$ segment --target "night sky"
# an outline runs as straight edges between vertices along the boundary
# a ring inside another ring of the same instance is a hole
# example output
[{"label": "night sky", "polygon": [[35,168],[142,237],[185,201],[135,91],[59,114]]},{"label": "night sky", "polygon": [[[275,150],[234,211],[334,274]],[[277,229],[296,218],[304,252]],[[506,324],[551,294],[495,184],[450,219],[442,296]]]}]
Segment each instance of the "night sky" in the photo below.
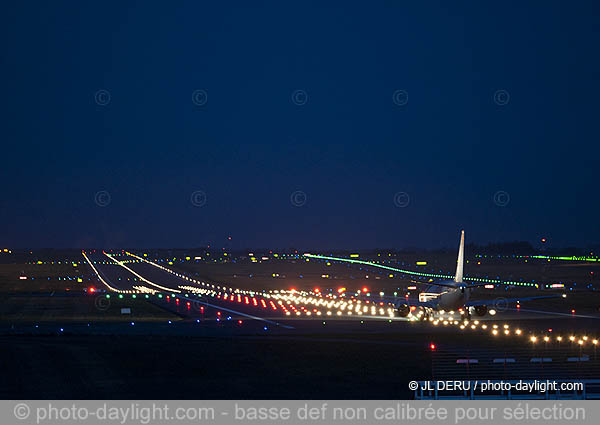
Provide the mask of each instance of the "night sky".
[{"label": "night sky", "polygon": [[0,7],[1,143],[0,248],[71,247],[263,247],[281,248],[456,247],[461,227],[470,243],[549,239],[548,246],[585,246],[600,242],[598,179],[600,99],[600,3],[596,1],[463,2],[459,1],[226,1],[72,1],[4,2]]}]

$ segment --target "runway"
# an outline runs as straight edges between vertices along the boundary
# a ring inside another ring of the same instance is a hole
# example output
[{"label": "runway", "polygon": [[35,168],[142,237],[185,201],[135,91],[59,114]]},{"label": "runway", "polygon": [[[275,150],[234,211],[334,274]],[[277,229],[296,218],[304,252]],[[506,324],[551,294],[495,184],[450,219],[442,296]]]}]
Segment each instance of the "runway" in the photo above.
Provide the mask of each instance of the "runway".
[{"label": "runway", "polygon": [[104,283],[108,292],[112,288],[117,289],[117,296],[124,297],[142,294],[151,302],[181,317],[182,322],[201,323],[214,322],[216,326],[229,322],[243,325],[234,327],[236,333],[265,330],[278,333],[301,332],[309,331],[314,333],[349,332],[358,334],[373,332],[412,334],[428,333],[432,336],[457,333],[473,335],[480,342],[502,339],[509,344],[521,342],[534,346],[541,343],[547,346],[569,340],[583,346],[596,347],[600,315],[562,313],[538,308],[527,308],[524,303],[518,308],[508,307],[495,316],[473,317],[471,321],[466,321],[458,315],[441,317],[430,322],[419,322],[396,316],[388,300],[374,298],[370,300],[352,297],[339,297],[308,292],[296,292],[258,289],[251,291],[232,287],[224,282],[214,282],[181,273],[132,253],[105,253],[97,252],[86,256]]},{"label": "runway", "polygon": [[[67,382],[58,372],[47,375],[53,384],[42,387],[52,395],[74,398],[86,393],[107,398],[196,397],[248,398],[349,397],[415,397],[406,384],[412,380],[435,379],[547,379],[599,379],[600,363],[597,356],[598,316],[582,309],[571,315],[569,301],[555,300],[557,311],[550,310],[550,304],[533,302],[468,321],[447,317],[432,321],[417,321],[389,315],[385,301],[379,298],[333,297],[309,291],[262,289],[258,278],[252,291],[223,282],[211,281],[178,271],[164,262],[151,263],[122,252],[108,252],[111,258],[98,251],[84,253],[92,280],[86,281],[87,292],[80,291],[13,294],[0,308],[7,308],[12,320],[2,320],[0,332],[6,347],[0,360],[20,365],[14,372],[7,371],[7,380],[19,395],[36,398],[40,393],[34,377],[57,364],[70,369],[77,379]],[[70,309],[78,313],[69,319],[61,314]]]}]

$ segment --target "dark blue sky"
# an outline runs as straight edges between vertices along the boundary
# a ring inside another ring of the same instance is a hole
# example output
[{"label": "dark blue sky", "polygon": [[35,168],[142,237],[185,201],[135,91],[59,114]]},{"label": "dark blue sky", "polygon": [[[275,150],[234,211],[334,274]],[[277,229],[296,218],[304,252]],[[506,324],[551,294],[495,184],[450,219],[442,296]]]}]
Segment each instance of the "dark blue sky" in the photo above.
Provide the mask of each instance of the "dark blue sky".
[{"label": "dark blue sky", "polygon": [[[73,1],[3,3],[0,11],[1,141],[0,245],[10,247],[223,246],[231,234],[231,247],[425,247],[456,246],[460,227],[466,229],[468,242],[549,239],[551,246],[584,245],[600,242],[598,181],[600,72],[598,23],[600,4],[594,1],[472,2],[451,1],[291,2],[112,1],[87,2]],[[296,105],[291,97],[297,89],[307,94],[305,105]],[[202,206],[192,204],[190,195],[197,190],[207,194],[196,199]],[[290,202],[293,191],[304,192],[299,199],[301,207]]]}]

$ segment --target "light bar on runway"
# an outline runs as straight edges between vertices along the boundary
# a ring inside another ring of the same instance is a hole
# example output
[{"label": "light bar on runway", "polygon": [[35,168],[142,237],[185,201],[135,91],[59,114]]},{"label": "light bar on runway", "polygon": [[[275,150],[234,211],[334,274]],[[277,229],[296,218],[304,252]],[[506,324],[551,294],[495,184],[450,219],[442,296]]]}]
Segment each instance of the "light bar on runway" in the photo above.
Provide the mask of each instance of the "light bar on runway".
[{"label": "light bar on runway", "polygon": [[[307,259],[316,259],[346,262],[356,264],[360,264],[372,267],[381,268],[387,270],[394,271],[403,274],[414,276],[435,278],[444,279],[454,279],[453,275],[436,274],[430,273],[419,272],[387,266],[373,261],[366,261],[347,258],[335,257],[305,253],[304,255]],[[472,277],[463,277],[463,280],[467,281],[489,283],[518,286],[539,287],[539,284],[530,282],[503,281],[495,279]]]}]

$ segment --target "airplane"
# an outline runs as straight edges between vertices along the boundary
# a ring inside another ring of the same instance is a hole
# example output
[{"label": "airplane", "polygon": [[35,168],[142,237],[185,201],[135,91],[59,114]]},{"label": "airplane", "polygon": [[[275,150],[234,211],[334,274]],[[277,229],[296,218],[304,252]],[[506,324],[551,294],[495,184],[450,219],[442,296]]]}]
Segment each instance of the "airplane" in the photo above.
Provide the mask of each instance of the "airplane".
[{"label": "airplane", "polygon": [[472,311],[478,316],[484,316],[488,311],[488,307],[497,306],[500,301],[503,306],[521,301],[535,300],[545,298],[566,297],[562,294],[514,298],[495,300],[471,300],[471,293],[474,288],[488,285],[484,283],[470,284],[463,282],[464,258],[464,230],[462,230],[460,240],[456,272],[453,280],[438,282],[430,282],[427,290],[419,294],[419,300],[406,300],[395,303],[395,309],[401,317],[407,317],[412,311],[419,309],[427,319],[437,312],[461,311],[469,319]]}]

